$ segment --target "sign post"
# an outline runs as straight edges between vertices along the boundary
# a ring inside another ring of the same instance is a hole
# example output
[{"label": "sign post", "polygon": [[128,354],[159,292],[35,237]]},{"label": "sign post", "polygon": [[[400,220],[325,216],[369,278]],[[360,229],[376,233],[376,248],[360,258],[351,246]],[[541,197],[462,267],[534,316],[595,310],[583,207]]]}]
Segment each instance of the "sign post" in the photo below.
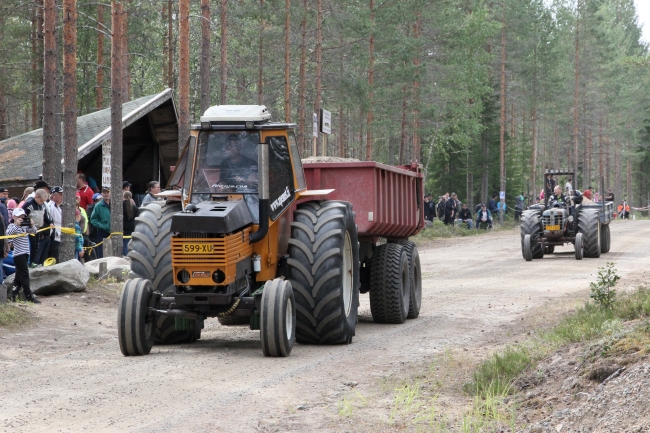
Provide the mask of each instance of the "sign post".
[{"label": "sign post", "polygon": [[317,145],[319,133],[319,122],[318,115],[317,113],[313,113],[313,137],[312,156],[316,157],[317,155]]},{"label": "sign post", "polygon": [[331,112],[323,109],[321,109],[320,112],[321,127],[321,131],[324,135],[323,134],[322,151],[322,156],[327,156],[327,147],[328,135],[331,134]]}]

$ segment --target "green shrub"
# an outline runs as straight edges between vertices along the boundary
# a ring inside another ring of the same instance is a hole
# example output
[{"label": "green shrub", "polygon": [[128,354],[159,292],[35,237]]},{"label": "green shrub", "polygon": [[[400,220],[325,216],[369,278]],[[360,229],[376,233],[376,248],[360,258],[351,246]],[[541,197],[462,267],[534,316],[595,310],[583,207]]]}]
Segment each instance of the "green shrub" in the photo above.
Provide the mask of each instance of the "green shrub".
[{"label": "green shrub", "polygon": [[614,263],[608,262],[606,266],[599,268],[598,275],[598,281],[594,283],[590,283],[591,292],[590,297],[598,304],[608,309],[611,308],[615,301],[616,297],[616,291],[614,288],[620,278],[620,276],[616,274],[616,270],[614,267]]},{"label": "green shrub", "polygon": [[494,353],[486,360],[479,365],[473,375],[473,381],[465,385],[465,391],[471,394],[483,397],[489,395],[494,396],[509,395],[512,391],[511,385],[513,380],[531,364],[531,358],[528,349],[523,346],[508,346],[501,352]]}]

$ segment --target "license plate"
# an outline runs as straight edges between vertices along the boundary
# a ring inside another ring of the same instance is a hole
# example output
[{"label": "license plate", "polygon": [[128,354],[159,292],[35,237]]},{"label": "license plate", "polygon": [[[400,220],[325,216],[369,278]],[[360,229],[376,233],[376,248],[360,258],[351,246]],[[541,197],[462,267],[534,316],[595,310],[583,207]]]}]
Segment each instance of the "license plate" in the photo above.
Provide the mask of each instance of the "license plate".
[{"label": "license plate", "polygon": [[551,231],[559,231],[560,229],[560,225],[547,225],[546,228],[546,230]]},{"label": "license plate", "polygon": [[209,254],[213,252],[214,248],[214,244],[192,243],[183,243],[182,250],[183,254]]}]

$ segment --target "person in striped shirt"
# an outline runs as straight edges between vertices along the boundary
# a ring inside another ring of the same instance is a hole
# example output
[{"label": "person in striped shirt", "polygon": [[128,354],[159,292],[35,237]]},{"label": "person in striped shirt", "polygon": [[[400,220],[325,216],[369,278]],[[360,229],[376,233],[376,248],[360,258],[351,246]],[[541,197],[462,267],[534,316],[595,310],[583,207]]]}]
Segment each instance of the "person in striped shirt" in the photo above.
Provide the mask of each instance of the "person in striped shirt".
[{"label": "person in striped shirt", "polygon": [[13,223],[9,225],[6,231],[7,235],[18,235],[25,234],[24,236],[20,236],[12,239],[14,254],[15,275],[14,286],[12,293],[12,301],[15,302],[21,287],[27,300],[36,304],[41,302],[31,293],[30,285],[28,261],[30,251],[30,247],[27,233],[35,233],[37,230],[32,219],[30,227],[20,226],[25,216],[25,211],[21,208],[15,208],[13,215]]}]

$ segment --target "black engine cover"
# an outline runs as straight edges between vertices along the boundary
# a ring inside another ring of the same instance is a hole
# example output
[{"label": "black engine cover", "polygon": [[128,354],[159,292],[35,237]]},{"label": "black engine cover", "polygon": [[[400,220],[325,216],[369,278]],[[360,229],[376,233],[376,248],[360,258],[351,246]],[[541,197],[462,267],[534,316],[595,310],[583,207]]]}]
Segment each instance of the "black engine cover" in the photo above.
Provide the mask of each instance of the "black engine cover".
[{"label": "black engine cover", "polygon": [[172,217],[171,232],[192,232],[222,234],[230,234],[254,223],[244,200],[219,202],[205,201],[196,205],[197,210],[194,212],[181,212],[176,214]]}]

